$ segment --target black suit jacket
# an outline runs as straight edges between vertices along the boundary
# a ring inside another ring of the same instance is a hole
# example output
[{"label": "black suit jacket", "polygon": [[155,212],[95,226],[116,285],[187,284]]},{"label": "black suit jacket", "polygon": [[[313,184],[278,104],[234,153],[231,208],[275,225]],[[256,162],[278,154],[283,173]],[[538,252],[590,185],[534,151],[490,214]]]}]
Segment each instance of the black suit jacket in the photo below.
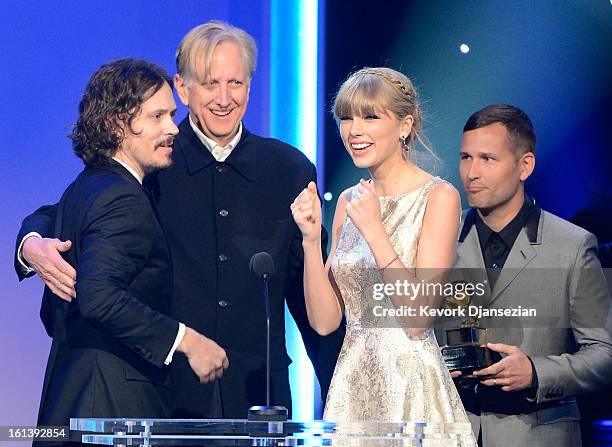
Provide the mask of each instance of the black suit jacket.
[{"label": "black suit jacket", "polygon": [[38,425],[68,425],[70,417],[169,417],[168,369],[163,363],[176,337],[179,323],[169,317],[172,281],[170,254],[166,240],[148,197],[136,179],[114,160],[106,167],[84,169],[62,196],[55,218],[55,235],[63,240],[70,239],[74,244],[64,258],[78,271],[77,298],[70,303],[60,300],[46,287],[41,308],[41,317],[53,342],[45,376]]},{"label": "black suit jacket", "polygon": [[[230,364],[220,383],[224,417],[245,418],[248,406],[265,404],[265,319],[263,298],[260,285],[249,270],[249,259],[257,252],[268,251],[275,260],[276,272],[270,281],[272,350],[272,402],[290,407],[291,399],[288,378],[289,357],[286,352],[284,310],[285,299],[299,327],[325,396],[343,338],[343,330],[324,338],[318,336],[309,326],[306,316],[303,291],[303,256],[301,235],[291,216],[290,204],[310,180],[316,180],[315,166],[295,148],[277,140],[257,136],[244,129],[240,141],[225,162],[217,162],[192,129],[186,117],[179,126],[180,132],[175,140],[172,167],[148,178],[173,253],[175,282],[173,300],[173,316],[219,343],[226,350]],[[207,417],[212,386],[199,384],[184,359],[178,358],[172,364],[174,417]]]}]

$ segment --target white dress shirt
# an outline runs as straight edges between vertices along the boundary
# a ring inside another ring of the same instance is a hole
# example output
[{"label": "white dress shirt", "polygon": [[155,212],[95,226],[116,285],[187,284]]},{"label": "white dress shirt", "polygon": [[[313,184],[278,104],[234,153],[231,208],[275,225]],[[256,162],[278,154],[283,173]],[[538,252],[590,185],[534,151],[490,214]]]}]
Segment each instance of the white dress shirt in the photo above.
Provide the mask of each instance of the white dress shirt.
[{"label": "white dress shirt", "polygon": [[192,119],[191,115],[189,115],[189,122],[197,137],[211,153],[218,162],[224,162],[239,142],[242,134],[242,123],[240,123],[238,131],[232,140],[225,146],[221,146],[211,139],[206,136],[197,126]]}]

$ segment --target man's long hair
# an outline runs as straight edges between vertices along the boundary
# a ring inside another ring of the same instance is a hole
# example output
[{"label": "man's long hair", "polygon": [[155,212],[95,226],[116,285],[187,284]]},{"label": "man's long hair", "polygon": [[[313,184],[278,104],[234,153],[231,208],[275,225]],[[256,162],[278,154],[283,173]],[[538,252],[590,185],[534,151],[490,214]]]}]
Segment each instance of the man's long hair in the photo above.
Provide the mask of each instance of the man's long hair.
[{"label": "man's long hair", "polygon": [[79,105],[79,116],[70,136],[75,154],[88,166],[97,166],[106,163],[115,153],[120,146],[125,133],[128,129],[135,134],[130,124],[139,113],[142,104],[153,95],[166,83],[172,86],[171,80],[165,70],[147,61],[136,59],[119,59],[101,66],[90,79]]}]

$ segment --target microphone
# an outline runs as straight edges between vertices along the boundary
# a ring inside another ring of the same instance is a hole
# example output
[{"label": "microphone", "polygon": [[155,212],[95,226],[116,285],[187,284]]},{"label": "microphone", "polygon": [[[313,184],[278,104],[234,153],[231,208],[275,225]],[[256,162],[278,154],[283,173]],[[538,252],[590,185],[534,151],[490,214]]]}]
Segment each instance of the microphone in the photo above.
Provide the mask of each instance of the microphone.
[{"label": "microphone", "polygon": [[267,280],[275,273],[274,261],[271,255],[267,252],[259,252],[252,256],[250,260],[249,266],[250,270],[256,278],[260,279]]},{"label": "microphone", "polygon": [[288,409],[282,406],[270,406],[270,372],[271,368],[270,361],[270,313],[269,290],[269,280],[275,272],[275,267],[273,257],[267,252],[259,252],[252,256],[249,263],[249,268],[252,273],[257,279],[262,281],[262,289],[264,297],[264,301],[266,318],[266,406],[253,406],[248,409],[248,420],[255,421],[286,421],[288,418]]}]

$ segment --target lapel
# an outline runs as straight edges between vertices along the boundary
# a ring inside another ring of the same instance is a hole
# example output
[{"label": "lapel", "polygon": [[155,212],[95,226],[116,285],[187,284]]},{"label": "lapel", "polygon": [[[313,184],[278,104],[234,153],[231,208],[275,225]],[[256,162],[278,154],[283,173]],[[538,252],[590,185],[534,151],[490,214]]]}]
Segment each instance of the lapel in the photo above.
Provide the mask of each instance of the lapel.
[{"label": "lapel", "polygon": [[537,254],[527,236],[523,228],[517,238],[510,252],[496,283],[491,296],[490,303],[496,300],[500,295],[531,261],[535,258]]},{"label": "lapel", "polygon": [[[456,248],[456,257],[454,267],[456,269],[460,269],[460,275],[473,284],[480,283],[486,284],[486,290],[485,297],[491,296],[491,292],[486,273],[484,262],[476,228],[474,224],[474,216],[476,212],[473,208],[464,213],[464,221]],[[475,302],[471,304],[481,304]]]},{"label": "lapel", "polygon": [[501,294],[514,280],[529,263],[537,256],[537,252],[534,246],[541,245],[542,241],[542,230],[544,218],[544,214],[539,206],[534,201],[534,205],[530,213],[526,224],[519,234],[510,252],[493,290],[491,297],[490,303],[496,300]]},{"label": "lapel", "polygon": [[256,146],[250,136],[250,132],[243,126],[241,139],[237,145],[225,161],[230,166],[250,182],[254,181],[257,168],[256,150]]}]

